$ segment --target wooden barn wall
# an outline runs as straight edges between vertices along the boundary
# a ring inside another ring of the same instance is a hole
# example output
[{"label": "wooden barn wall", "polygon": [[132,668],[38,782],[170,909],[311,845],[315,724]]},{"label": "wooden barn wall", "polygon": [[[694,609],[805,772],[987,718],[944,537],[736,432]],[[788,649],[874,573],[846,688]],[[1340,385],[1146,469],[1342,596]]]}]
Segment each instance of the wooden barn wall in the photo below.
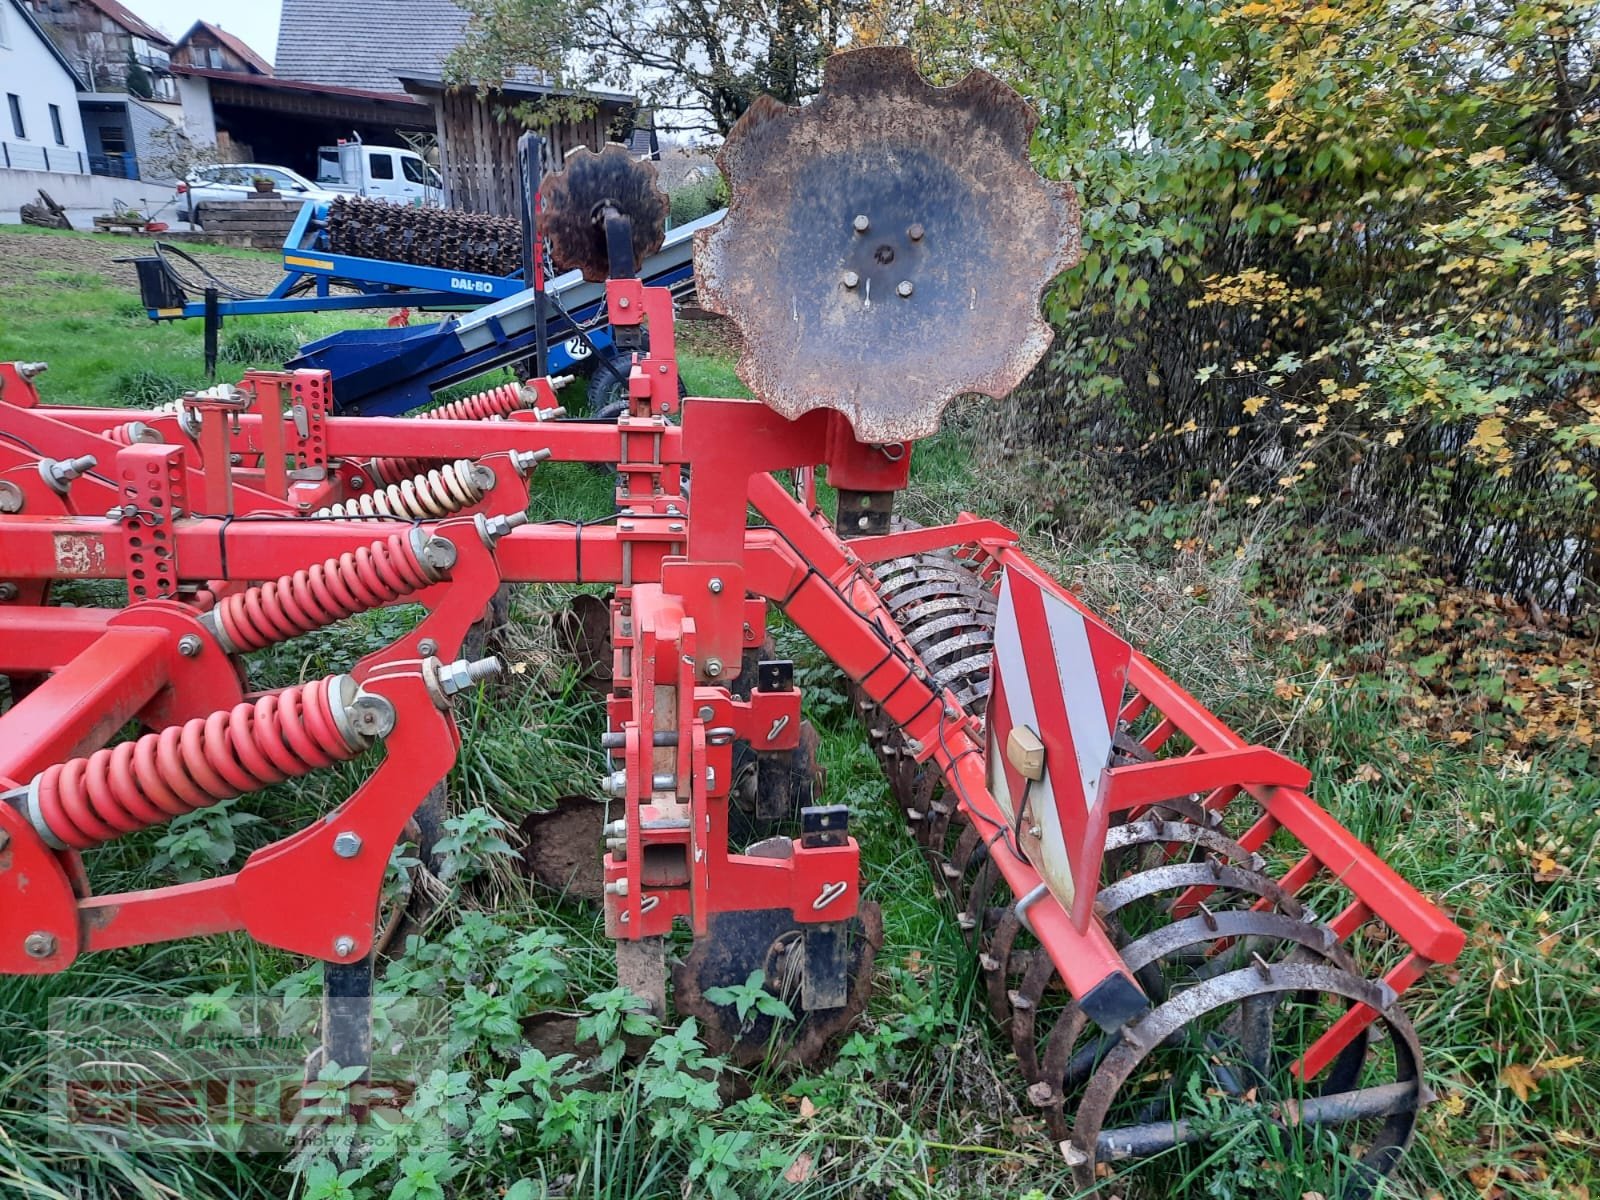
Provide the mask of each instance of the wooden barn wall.
[{"label": "wooden barn wall", "polygon": [[[440,167],[446,186],[448,204],[455,209],[515,217],[518,211],[516,142],[523,130],[518,122],[498,120],[488,103],[466,94],[446,93],[439,105]],[[543,131],[547,144],[545,170],[557,169],[568,151],[581,145],[597,150],[604,144],[604,117],[598,113],[582,122],[561,124]]]}]

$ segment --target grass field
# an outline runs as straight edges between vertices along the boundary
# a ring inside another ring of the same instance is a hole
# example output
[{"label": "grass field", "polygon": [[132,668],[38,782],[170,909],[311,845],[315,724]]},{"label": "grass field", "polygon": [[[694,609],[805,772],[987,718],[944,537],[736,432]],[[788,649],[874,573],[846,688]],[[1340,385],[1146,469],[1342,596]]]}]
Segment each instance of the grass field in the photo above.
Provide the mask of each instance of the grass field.
[{"label": "grass field", "polygon": [[[799,661],[833,801],[851,804],[866,860],[867,895],[884,906],[886,933],[870,1015],[832,1064],[802,1077],[773,1068],[744,1075],[706,1059],[691,1030],[665,1031],[642,1058],[623,1057],[624,1035],[644,1030],[617,992],[595,910],[535,892],[513,867],[514,826],[567,792],[589,791],[605,765],[597,747],[604,715],[554,650],[548,624],[568,589],[519,589],[504,647],[511,673],[457,710],[466,744],[449,786],[456,811],[443,877],[447,895],[432,929],[385,968],[391,987],[443,999],[453,1012],[450,1056],[417,1096],[412,1120],[353,1165],[335,1153],[237,1154],[218,1129],[125,1151],[88,1126],[64,1130],[44,1113],[50,1002],[147,992],[175,997],[203,1019],[209,997],[266,992],[289,998],[312,994],[319,976],[303,962],[232,936],[95,956],[56,978],[0,981],[0,1195],[51,1199],[263,1197],[321,1200],[577,1197],[1068,1197],[1066,1166],[1025,1099],[1009,1046],[988,1021],[972,956],[895,812],[836,673],[793,630],[778,623],[779,648]],[[906,514],[927,521],[966,508],[1013,523],[1033,552],[1244,735],[1286,750],[1312,767],[1318,799],[1469,930],[1461,961],[1431,973],[1408,997],[1438,1096],[1390,1193],[1407,1198],[1588,1197],[1600,1178],[1600,1001],[1594,982],[1600,943],[1600,798],[1582,713],[1532,743],[1468,687],[1419,686],[1405,638],[1386,632],[1359,672],[1326,648],[1293,598],[1260,593],[1259,543],[1173,549],[1171,533],[1104,487],[1067,497],[1072,508],[1107,513],[1088,542],[1066,532],[1090,527],[1037,502],[1037,481],[1060,470],[998,443],[993,405],[957,408],[940,436],[919,448]],[[197,324],[151,325],[103,240],[0,233],[0,358],[49,361],[41,386],[50,402],[140,404],[203,384]],[[361,773],[353,766],[209,810],[92,856],[97,890],[151,886],[239,865],[246,854],[335,805]],[[1333,1200],[1313,1154],[1276,1153],[1245,1129],[1168,1181],[1164,1194],[1231,1200]],[[253,660],[257,685],[283,684],[345,666],[417,618],[403,608],[356,619]],[[221,377],[276,364],[301,341],[374,317],[311,317],[229,322]],[[610,512],[608,479],[570,464],[537,472],[535,517],[593,518]],[[683,369],[691,395],[739,390],[717,333],[685,327]],[[1558,711],[1595,651],[1573,634],[1561,644],[1583,670],[1541,678],[1513,654],[1504,665],[1534,711]],[[525,1050],[520,1021],[552,1012],[582,1016],[583,1058],[546,1060]],[[1425,618],[1469,626],[1434,597],[1399,632]],[[1551,635],[1528,636],[1527,664],[1549,656]],[[222,258],[269,271],[267,255]],[[110,604],[110,595],[89,590],[66,599]],[[1440,709],[1473,715],[1441,729]],[[1131,1181],[1114,1194],[1153,1195]]]}]

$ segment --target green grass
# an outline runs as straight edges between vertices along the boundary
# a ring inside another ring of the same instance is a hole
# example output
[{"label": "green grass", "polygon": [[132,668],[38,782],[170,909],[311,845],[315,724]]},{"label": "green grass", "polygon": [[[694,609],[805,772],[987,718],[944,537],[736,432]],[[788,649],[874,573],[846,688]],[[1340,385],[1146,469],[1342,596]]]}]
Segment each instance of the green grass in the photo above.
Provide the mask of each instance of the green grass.
[{"label": "green grass", "polygon": [[[1600,1007],[1593,981],[1600,924],[1600,791],[1592,776],[1437,740],[1411,727],[1386,678],[1336,675],[1260,636],[1239,559],[1182,562],[1131,518],[1089,543],[1062,539],[1060,519],[1031,504],[1021,469],[996,462],[991,405],[953,409],[945,432],[918,448],[904,511],[922,522],[949,518],[964,507],[1019,527],[1030,549],[1245,735],[1281,747],[1312,766],[1318,799],[1416,885],[1450,909],[1472,935],[1459,964],[1431,972],[1407,997],[1441,1102],[1429,1110],[1393,1194],[1403,1197],[1581,1197],[1599,1183]],[[418,1121],[418,1129],[445,1130],[443,1162],[417,1141],[394,1145],[417,1197],[494,1195],[526,1179],[525,1196],[1023,1197],[1073,1195],[1066,1168],[1025,1099],[1009,1044],[988,1019],[971,954],[886,796],[882,777],[843,695],[842,679],[794,629],[775,620],[779,650],[801,662],[831,800],[851,804],[870,898],[883,905],[886,933],[870,1015],[836,1062],[803,1076],[768,1067],[710,1100],[691,1086],[719,1073],[713,1063],[680,1070],[668,1038],[645,1061],[596,1067],[581,1089],[524,1083],[518,1112],[475,1132],[469,1120]],[[54,1200],[339,1196],[319,1172],[297,1177],[283,1155],[250,1157],[180,1146],[124,1154],[88,1129],[55,1138],[45,1119],[40,1031],[54,997],[304,988],[316,979],[303,961],[232,935],[91,956],[57,978],[0,980],[0,1194]],[[473,1005],[507,995],[500,972],[551,961],[556,990],[527,1000],[519,1014],[577,1012],[614,982],[609,946],[593,908],[537,893],[488,846],[471,855],[428,939],[390,970],[447,998],[468,1040],[451,1067],[465,1073],[464,1116],[481,1116],[492,1087],[518,1066]],[[596,747],[604,713],[562,665],[548,623],[572,589],[519,588],[505,655],[513,673],[455,706],[465,743],[449,784],[457,808],[490,808],[511,824],[566,792],[590,792],[607,763]],[[49,401],[116,404],[163,398],[202,383],[197,323],[151,325],[134,299],[95,273],[54,267],[12,273],[1,285],[0,357],[51,360],[41,385]],[[201,846],[234,845],[228,863],[329,811],[371,769],[366,759],[116,844],[88,857],[97,891],[174,883],[176,868],[149,865],[185,831]],[[356,618],[252,659],[251,686],[274,686],[340,669],[412,626],[419,610],[405,607]],[[1164,1194],[1231,1200],[1300,1200],[1312,1190],[1246,1140],[1204,1159],[1197,1181]],[[535,473],[531,511],[536,519],[600,519],[611,513],[611,477],[581,464],[554,464]],[[230,321],[222,377],[273,363],[292,340],[322,335],[351,317]],[[691,394],[745,394],[720,348],[687,338],[681,362]],[[1507,1082],[1514,1070],[1584,1058],[1540,1074],[1525,1100]],[[379,1163],[355,1195],[406,1195]],[[537,928],[565,939],[558,952],[514,942]],[[1081,509],[1115,513],[1116,496],[1084,491]],[[803,1154],[812,1162],[803,1185],[784,1181]],[[1279,677],[1305,688],[1294,701],[1274,693]]]}]

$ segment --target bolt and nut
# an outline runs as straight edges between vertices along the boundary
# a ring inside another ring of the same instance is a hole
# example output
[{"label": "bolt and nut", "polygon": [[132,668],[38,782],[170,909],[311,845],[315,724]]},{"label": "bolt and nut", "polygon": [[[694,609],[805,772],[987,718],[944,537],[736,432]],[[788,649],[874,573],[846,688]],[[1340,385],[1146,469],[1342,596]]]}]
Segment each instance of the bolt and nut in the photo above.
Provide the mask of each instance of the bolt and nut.
[{"label": "bolt and nut", "polygon": [[28,956],[37,959],[47,958],[55,954],[58,944],[56,937],[49,933],[42,931],[35,931],[27,936],[24,941],[24,950]]},{"label": "bolt and nut", "polygon": [[720,578],[714,577],[708,581],[708,589],[712,594],[717,595],[722,593],[724,589],[723,581]]},{"label": "bolt and nut", "polygon": [[352,954],[356,945],[355,938],[348,936],[341,936],[335,940],[334,945],[335,954],[342,958]]},{"label": "bolt and nut", "polygon": [[424,657],[429,657],[435,655],[438,649],[436,641],[430,638],[423,638],[418,645],[418,653]]},{"label": "bolt and nut", "polygon": [[10,582],[0,583],[0,602],[3,602],[15,600],[19,594],[19,589],[17,584]]},{"label": "bolt and nut", "polygon": [[177,648],[181,656],[188,658],[195,658],[201,653],[203,646],[202,640],[198,635],[191,633],[180,637]]},{"label": "bolt and nut", "polygon": [[333,847],[336,855],[342,858],[349,859],[356,857],[360,853],[363,844],[360,836],[352,831],[342,831],[334,838]]},{"label": "bolt and nut", "polygon": [[438,669],[439,686],[446,696],[452,696],[466,690],[475,684],[500,674],[501,662],[493,656],[471,662],[464,659],[448,664],[441,664]]}]

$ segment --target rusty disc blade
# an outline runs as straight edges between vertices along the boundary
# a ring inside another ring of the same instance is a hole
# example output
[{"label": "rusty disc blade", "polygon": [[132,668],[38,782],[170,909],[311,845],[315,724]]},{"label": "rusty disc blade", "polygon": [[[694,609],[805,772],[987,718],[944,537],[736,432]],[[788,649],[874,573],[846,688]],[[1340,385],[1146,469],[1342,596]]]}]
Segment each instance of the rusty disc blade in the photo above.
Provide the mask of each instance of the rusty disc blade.
[{"label": "rusty disc blade", "polygon": [[540,228],[549,241],[552,261],[559,270],[579,270],[587,281],[600,282],[608,278],[609,268],[603,213],[608,205],[630,219],[635,267],[661,248],[669,202],[658,184],[654,163],[636,158],[621,144],[609,143],[598,154],[582,146],[567,153],[563,170],[549,177],[541,186]]},{"label": "rusty disc blade", "polygon": [[822,407],[845,412],[861,441],[884,443],[931,435],[947,402],[966,392],[1001,397],[1016,387],[1048,347],[1053,333],[1038,311],[1042,291],[1081,255],[1077,200],[1070,185],[1042,180],[1027,162],[1035,114],[1015,92],[987,72],[974,71],[953,87],[935,88],[917,75],[909,49],[880,47],[839,54],[827,60],[821,94],[801,108],[762,97],[733,128],[717,160],[731,188],[728,213],[718,225],[696,235],[696,278],[702,306],[733,318],[745,342],[737,373],[761,401],[788,418]]}]

